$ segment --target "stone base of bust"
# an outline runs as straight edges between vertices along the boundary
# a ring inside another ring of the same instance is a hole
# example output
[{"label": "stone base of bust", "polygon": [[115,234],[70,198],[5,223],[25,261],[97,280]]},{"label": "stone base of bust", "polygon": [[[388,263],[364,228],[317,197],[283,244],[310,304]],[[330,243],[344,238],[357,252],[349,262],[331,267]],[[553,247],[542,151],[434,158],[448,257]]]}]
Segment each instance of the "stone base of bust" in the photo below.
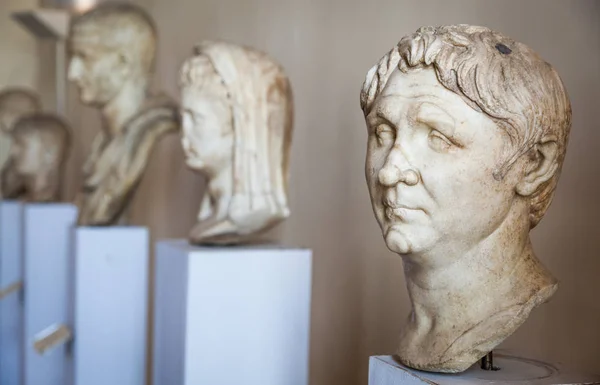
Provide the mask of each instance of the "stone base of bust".
[{"label": "stone base of bust", "polygon": [[23,211],[21,202],[2,200],[0,204],[0,312],[0,385],[20,385],[22,380],[21,366],[23,357],[22,351],[25,345],[22,340],[23,318],[23,304],[21,299],[23,274],[22,269],[22,247]]},{"label": "stone base of bust", "polygon": [[541,385],[574,384],[600,384],[600,376],[587,375],[570,372],[556,365],[534,360],[519,357],[509,354],[496,354],[494,356],[494,366],[500,369],[495,371],[487,371],[480,369],[480,365],[474,365],[465,372],[460,374],[448,374],[423,372],[409,368],[398,362],[396,357],[388,356],[371,356],[369,364],[369,385],[416,385],[420,384],[435,385],[498,384],[511,383]]},{"label": "stone base of bust", "polygon": [[[201,247],[190,245],[186,240],[162,240],[156,244],[154,315],[154,385],[236,384],[253,385],[308,385],[308,371],[312,258],[312,250],[273,244],[232,247]],[[242,352],[244,358],[238,359],[231,352]]]}]

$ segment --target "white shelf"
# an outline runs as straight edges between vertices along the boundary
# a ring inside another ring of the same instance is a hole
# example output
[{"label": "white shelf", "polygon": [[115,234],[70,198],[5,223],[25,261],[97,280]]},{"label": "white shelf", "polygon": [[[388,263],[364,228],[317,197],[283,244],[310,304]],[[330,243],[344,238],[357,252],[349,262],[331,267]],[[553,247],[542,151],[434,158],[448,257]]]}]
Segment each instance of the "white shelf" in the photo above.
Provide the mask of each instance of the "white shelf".
[{"label": "white shelf", "polygon": [[39,9],[15,12],[10,16],[16,21],[37,38],[43,39],[64,40],[68,34],[71,14],[68,10],[39,8]]}]

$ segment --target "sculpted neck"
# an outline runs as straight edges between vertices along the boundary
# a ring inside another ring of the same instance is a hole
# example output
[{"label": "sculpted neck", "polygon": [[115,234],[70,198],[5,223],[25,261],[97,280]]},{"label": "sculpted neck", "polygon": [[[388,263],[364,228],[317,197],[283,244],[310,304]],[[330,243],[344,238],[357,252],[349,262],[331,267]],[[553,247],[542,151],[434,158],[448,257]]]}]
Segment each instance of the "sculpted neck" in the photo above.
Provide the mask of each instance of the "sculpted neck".
[{"label": "sculpted neck", "polygon": [[[529,237],[529,222],[515,209],[497,230],[470,250],[458,252],[454,255],[441,254],[414,255],[404,256],[405,275],[412,306],[412,311],[408,323],[402,330],[398,354],[402,361],[410,366],[421,369],[447,367],[448,371],[464,370],[464,362],[474,362],[479,358],[480,348],[485,354],[513,332],[527,317],[532,308],[547,300],[556,290],[556,281],[535,256]],[[433,261],[440,259],[453,262],[437,266]]]},{"label": "sculpted neck", "polygon": [[102,108],[103,127],[106,133],[109,137],[113,137],[123,131],[128,120],[135,116],[141,109],[147,97],[147,80],[131,81],[127,82],[113,99]]},{"label": "sculpted neck", "polygon": [[224,219],[228,214],[229,206],[233,193],[233,164],[228,164],[211,178],[209,179],[207,192],[210,196],[210,200],[213,204],[212,211],[215,219]]},{"label": "sculpted neck", "polygon": [[519,263],[531,248],[529,240],[529,222],[511,211],[497,230],[469,249],[465,249],[446,244],[441,247],[425,253],[405,256],[404,261],[405,273],[409,289],[414,295],[421,296],[441,290],[445,291],[450,290],[454,293],[459,293],[465,290],[469,291],[473,287],[485,286],[489,287],[490,281],[502,281]]},{"label": "sculpted neck", "polygon": [[228,219],[229,212],[233,191],[232,165],[228,165],[216,173],[207,175],[208,179],[208,184],[207,188],[198,219],[199,221],[190,233],[190,239],[196,243],[204,243],[209,239],[215,240],[230,233],[232,229],[232,225]]}]

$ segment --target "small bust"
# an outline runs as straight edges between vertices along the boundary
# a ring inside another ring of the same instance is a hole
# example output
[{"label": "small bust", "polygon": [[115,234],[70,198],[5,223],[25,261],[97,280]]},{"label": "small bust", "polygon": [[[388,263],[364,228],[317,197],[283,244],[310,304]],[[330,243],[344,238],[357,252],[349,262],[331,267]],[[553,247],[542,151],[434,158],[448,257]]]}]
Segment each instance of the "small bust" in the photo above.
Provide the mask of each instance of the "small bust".
[{"label": "small bust", "polygon": [[83,168],[84,179],[79,201],[80,207],[78,225],[109,225],[127,222],[126,211],[144,172],[154,145],[163,134],[178,131],[178,114],[176,104],[169,98],[161,95],[153,96],[147,92],[152,77],[156,51],[157,35],[154,22],[144,10],[130,3],[106,2],[74,18],[71,22],[68,44],[70,55],[68,75],[70,80],[77,85],[82,103],[98,108],[101,112],[103,127],[93,142],[91,152]]},{"label": "small bust", "polygon": [[292,94],[289,82],[281,67],[266,55],[253,49],[222,42],[204,42],[197,47],[195,54],[182,65],[180,84],[181,88],[182,142],[188,167],[204,175],[209,182],[203,198],[197,224],[190,232],[190,242],[200,244],[231,244],[256,240],[258,234],[270,228],[289,216],[288,193],[289,154],[292,136],[293,118]]},{"label": "small bust", "polygon": [[563,162],[571,123],[571,106],[566,90],[556,71],[527,46],[484,27],[458,25],[421,28],[415,34],[405,37],[368,72],[360,97],[368,129],[367,154],[365,172],[374,212],[388,248],[402,257],[412,310],[401,334],[397,358],[408,367],[435,372],[462,372],[510,335],[526,320],[532,309],[549,300],[557,288],[557,281],[536,257],[529,235],[548,209],[556,187]]},{"label": "small bust", "polygon": [[23,117],[15,123],[11,133],[12,141],[9,159],[2,169],[2,192],[4,197],[10,199],[20,199],[31,202],[51,202],[59,200],[63,170],[70,144],[70,130],[67,124],[60,118],[52,114],[42,113],[35,113]]},{"label": "small bust", "polygon": [[23,116],[28,114],[41,111],[41,104],[39,96],[32,91],[24,88],[8,88],[0,92],[0,169],[3,168],[9,157],[11,142],[11,133],[16,121]]}]

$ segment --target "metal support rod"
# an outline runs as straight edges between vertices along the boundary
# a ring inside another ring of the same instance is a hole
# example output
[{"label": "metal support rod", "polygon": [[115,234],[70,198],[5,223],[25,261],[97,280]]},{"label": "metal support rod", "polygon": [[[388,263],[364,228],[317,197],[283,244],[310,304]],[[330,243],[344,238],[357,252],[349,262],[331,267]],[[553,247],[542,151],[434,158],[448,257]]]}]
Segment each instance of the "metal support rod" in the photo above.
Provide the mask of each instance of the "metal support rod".
[{"label": "metal support rod", "polygon": [[500,368],[493,365],[493,351],[491,351],[481,359],[481,369],[488,371],[495,371],[500,370]]},{"label": "metal support rod", "polygon": [[56,347],[63,345],[71,341],[73,337],[71,329],[68,326],[61,324],[57,325],[54,325],[43,331],[38,334],[34,339],[34,343],[33,345],[38,354],[42,355]]},{"label": "metal support rod", "polygon": [[22,287],[23,286],[21,280],[10,285],[5,288],[0,289],[0,300],[4,299],[6,297],[12,293],[15,292],[19,291]]}]

